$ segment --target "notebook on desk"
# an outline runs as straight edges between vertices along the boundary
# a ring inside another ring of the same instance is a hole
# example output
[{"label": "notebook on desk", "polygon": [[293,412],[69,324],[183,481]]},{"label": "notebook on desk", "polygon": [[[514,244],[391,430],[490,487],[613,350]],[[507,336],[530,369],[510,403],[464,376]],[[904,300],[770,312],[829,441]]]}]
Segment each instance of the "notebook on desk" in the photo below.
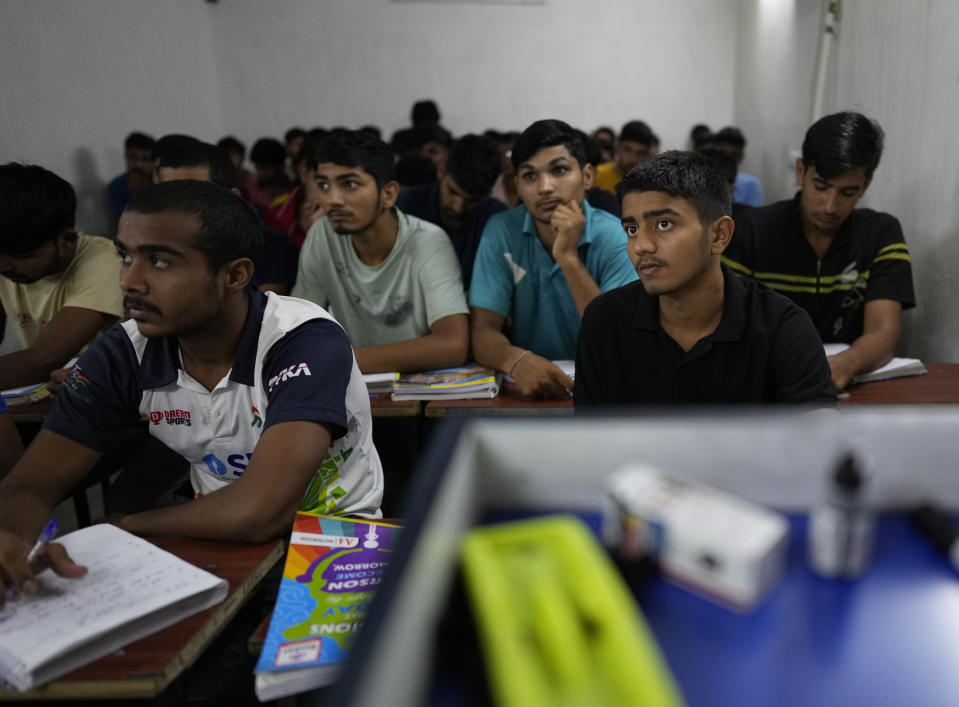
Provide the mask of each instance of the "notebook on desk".
[{"label": "notebook on desk", "polygon": [[49,681],[223,600],[229,590],[227,582],[115,526],[103,524],[85,528],[58,539],[76,562],[89,568],[88,574],[80,579],[63,579],[47,570],[38,575],[40,589],[37,594],[13,600],[8,596],[0,615],[0,680],[20,691],[25,691]]},{"label": "notebook on desk", "polygon": [[[855,384],[882,380],[899,377],[926,374],[927,370],[924,365],[919,359],[894,357],[886,364],[874,370],[856,376],[849,382]],[[839,343],[828,343],[823,345],[827,356],[835,355],[849,348],[849,344]]]}]

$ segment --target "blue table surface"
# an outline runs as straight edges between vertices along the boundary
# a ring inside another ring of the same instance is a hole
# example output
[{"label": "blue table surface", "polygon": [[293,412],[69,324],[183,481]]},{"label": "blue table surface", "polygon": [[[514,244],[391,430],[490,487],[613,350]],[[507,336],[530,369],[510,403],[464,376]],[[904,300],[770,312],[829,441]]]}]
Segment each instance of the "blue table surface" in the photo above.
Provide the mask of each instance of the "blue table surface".
[{"label": "blue table surface", "polygon": [[758,607],[748,614],[736,614],[658,578],[638,589],[636,596],[689,705],[775,705],[779,706],[884,705],[959,706],[959,575],[933,546],[915,530],[903,515],[887,514],[878,523],[872,563],[861,579],[850,581],[824,579],[809,570],[806,560],[806,518],[793,518],[787,574]]}]

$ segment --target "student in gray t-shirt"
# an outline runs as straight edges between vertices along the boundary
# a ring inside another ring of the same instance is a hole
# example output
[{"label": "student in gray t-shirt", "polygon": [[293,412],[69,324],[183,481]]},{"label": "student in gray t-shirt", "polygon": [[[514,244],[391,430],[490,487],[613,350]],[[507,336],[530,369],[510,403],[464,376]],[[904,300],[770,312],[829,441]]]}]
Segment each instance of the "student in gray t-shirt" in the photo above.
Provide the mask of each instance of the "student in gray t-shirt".
[{"label": "student in gray t-shirt", "polygon": [[360,370],[365,373],[396,370],[407,372],[455,366],[465,363],[468,349],[468,311],[456,254],[445,233],[438,227],[398,211],[394,205],[399,187],[394,177],[392,153],[384,142],[363,131],[336,131],[320,144],[307,162],[314,171],[328,214],[313,224],[301,249],[296,284],[291,294],[328,308],[350,336]]}]

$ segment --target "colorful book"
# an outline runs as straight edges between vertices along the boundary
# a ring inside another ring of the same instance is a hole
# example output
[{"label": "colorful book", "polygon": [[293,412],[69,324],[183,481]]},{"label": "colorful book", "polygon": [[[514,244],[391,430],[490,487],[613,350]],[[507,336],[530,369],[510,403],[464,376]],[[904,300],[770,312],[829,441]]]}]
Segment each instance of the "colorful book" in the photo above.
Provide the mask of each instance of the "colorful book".
[{"label": "colorful book", "polygon": [[461,367],[435,370],[412,374],[396,374],[392,389],[393,400],[469,399],[474,398],[493,398],[498,395],[501,377],[496,371],[473,364]]},{"label": "colorful book", "polygon": [[323,686],[335,681],[363,623],[369,602],[381,580],[400,535],[400,527],[390,523],[321,515],[315,512],[301,511],[296,516],[277,600],[256,668],[255,691],[261,702]]}]

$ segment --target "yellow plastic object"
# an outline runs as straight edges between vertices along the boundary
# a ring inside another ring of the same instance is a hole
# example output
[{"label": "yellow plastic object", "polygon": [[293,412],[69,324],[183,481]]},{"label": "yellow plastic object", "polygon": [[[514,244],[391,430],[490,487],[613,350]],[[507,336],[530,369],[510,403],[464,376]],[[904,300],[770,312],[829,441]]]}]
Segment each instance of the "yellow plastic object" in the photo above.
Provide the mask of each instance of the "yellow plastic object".
[{"label": "yellow plastic object", "polygon": [[473,529],[465,538],[462,550],[466,584],[483,645],[494,702],[501,707],[594,707],[598,705],[665,707],[684,704],[652,634],[621,577],[583,522],[571,516],[553,516]]}]

